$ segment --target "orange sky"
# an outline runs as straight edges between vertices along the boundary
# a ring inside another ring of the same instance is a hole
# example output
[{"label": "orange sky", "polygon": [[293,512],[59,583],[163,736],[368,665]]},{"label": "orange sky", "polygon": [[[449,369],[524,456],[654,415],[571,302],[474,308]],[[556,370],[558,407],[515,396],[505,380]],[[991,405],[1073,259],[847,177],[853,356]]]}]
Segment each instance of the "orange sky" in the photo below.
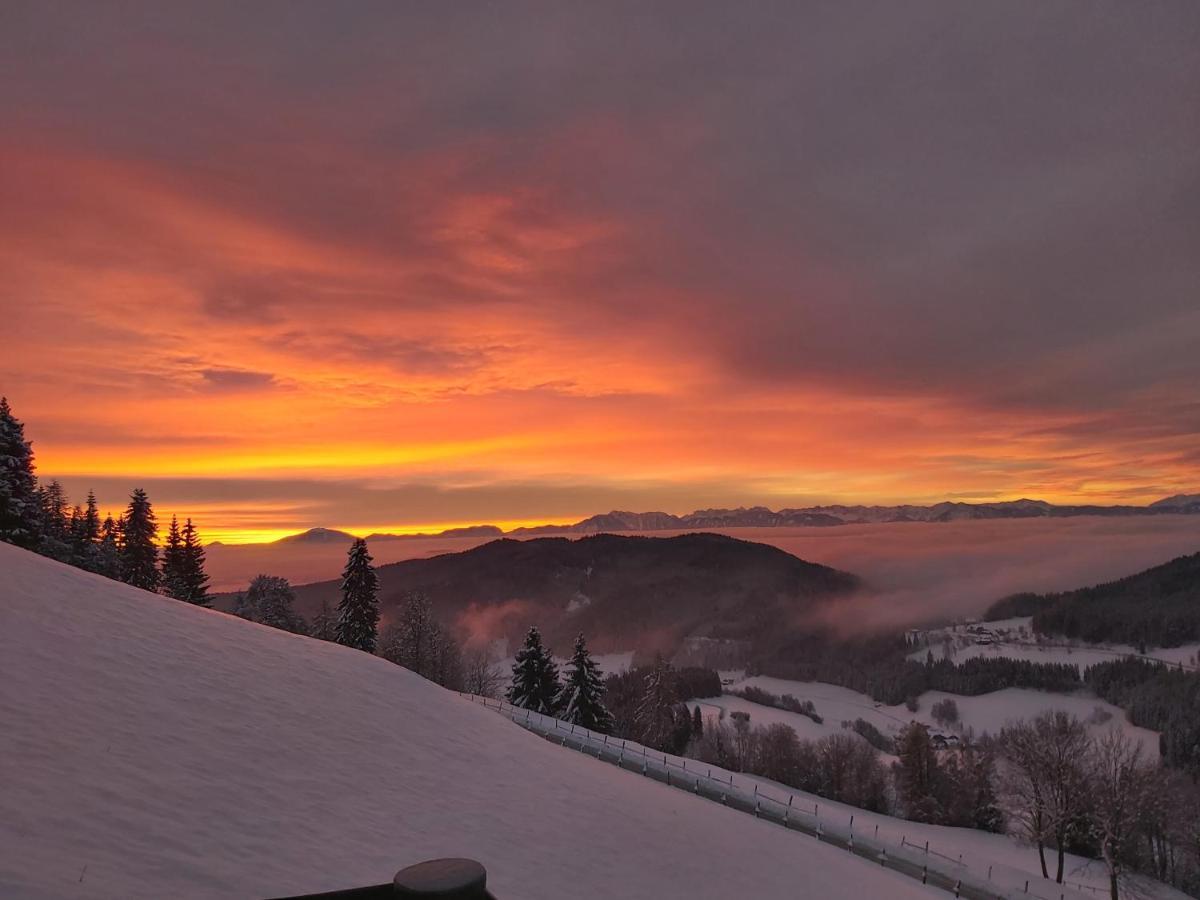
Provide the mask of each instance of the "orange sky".
[{"label": "orange sky", "polygon": [[[726,22],[690,22],[677,42],[667,21],[650,21],[628,47],[602,24],[558,20],[507,53],[502,41],[457,63],[419,48],[475,48],[481,32],[460,22],[349,19],[337,42],[314,56],[308,38],[324,32],[306,6],[289,34],[277,34],[265,19],[196,30],[170,14],[123,32],[100,20],[44,21],[29,11],[15,31],[58,35],[50,59],[29,43],[0,44],[13,65],[0,94],[0,385],[34,441],[40,473],[115,508],[133,486],[146,486],[161,512],[195,516],[206,537],[241,541],[323,525],[365,532],[571,520],[614,507],[682,512],[709,505],[1043,498],[1050,501],[1143,502],[1200,487],[1197,273],[1195,110],[1180,125],[1197,51],[1182,44],[1173,70],[1121,43],[1171,44],[1172,28],[1132,22],[1097,29],[1078,69],[1119,56],[1129,69],[1100,104],[1080,82],[1075,100],[1052,106],[1020,77],[1004,27],[949,36],[990,61],[1009,101],[995,106],[985,74],[962,73],[951,50],[917,56],[918,33],[886,31],[851,64],[879,90],[838,92],[820,69],[842,64],[788,47],[807,36],[806,22],[736,23],[746,40],[722,43]],[[1053,67],[1070,23],[1052,23],[1022,65]],[[873,48],[890,61],[912,59],[909,82],[867,59]],[[864,23],[837,20],[829,34],[860,47]],[[551,51],[568,34],[576,54]]]}]

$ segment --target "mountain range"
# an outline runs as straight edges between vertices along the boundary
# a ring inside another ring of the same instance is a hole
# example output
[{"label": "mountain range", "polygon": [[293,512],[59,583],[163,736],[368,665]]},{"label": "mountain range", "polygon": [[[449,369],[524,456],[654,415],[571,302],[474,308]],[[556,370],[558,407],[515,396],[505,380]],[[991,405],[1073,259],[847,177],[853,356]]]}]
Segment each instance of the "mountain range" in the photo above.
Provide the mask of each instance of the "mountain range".
[{"label": "mountain range", "polygon": [[[1200,514],[1200,494],[1178,494],[1144,506],[1126,505],[1109,506],[1086,504],[1057,505],[1041,500],[1025,499],[987,503],[943,502],[931,505],[830,505],[772,510],[763,506],[703,509],[682,516],[660,511],[643,512],[613,511],[588,517],[575,523],[549,524],[505,530],[493,525],[477,525],[450,529],[433,534],[402,535],[379,533],[368,535],[368,541],[388,541],[429,537],[532,536],[559,534],[592,534],[610,532],[645,532],[744,527],[828,527],[851,524],[921,522],[949,522],[969,520],[1067,517],[1084,516],[1142,516],[1166,514]],[[349,542],[355,538],[349,533],[326,528],[313,529],[283,538],[272,543],[311,543]]]}]

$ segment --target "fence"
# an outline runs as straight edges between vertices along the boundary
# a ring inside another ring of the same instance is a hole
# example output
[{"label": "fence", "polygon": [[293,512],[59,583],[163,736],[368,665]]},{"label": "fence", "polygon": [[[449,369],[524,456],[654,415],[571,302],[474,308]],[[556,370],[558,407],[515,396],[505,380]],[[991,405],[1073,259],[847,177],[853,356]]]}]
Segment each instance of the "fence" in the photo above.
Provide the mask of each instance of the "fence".
[{"label": "fence", "polygon": [[497,900],[486,888],[486,872],[483,866],[474,860],[452,858],[426,861],[400,870],[391,883],[284,898],[277,900],[397,900],[404,898],[411,900]]},{"label": "fence", "polygon": [[789,794],[786,800],[767,793],[752,779],[717,767],[655,751],[633,741],[602,734],[498,700],[467,694],[461,696],[495,711],[548,740],[666,784],[810,836],[885,867],[970,900],[1066,900],[1083,897],[1094,898],[1096,889],[1082,884],[1041,884],[1023,873],[1001,866],[973,867],[964,862],[961,854],[943,854],[927,842],[913,843],[903,833],[898,842],[879,835],[879,825],[855,829],[855,815],[831,804],[822,809],[822,804]]}]

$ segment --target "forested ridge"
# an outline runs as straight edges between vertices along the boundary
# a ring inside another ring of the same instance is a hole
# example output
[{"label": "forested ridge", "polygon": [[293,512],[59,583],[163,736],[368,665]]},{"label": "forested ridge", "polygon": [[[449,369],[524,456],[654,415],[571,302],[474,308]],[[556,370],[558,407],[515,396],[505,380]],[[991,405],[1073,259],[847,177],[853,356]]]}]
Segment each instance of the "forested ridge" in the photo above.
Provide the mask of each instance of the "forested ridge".
[{"label": "forested ridge", "polygon": [[1159,566],[1114,581],[1065,592],[1039,594],[1025,593],[1003,598],[990,608],[985,617],[991,620],[1027,615],[1032,616],[1032,628],[1036,633],[1063,636],[1093,643],[1120,643],[1138,647],[1174,647],[1200,640],[1200,556],[1199,552],[1177,558]]}]

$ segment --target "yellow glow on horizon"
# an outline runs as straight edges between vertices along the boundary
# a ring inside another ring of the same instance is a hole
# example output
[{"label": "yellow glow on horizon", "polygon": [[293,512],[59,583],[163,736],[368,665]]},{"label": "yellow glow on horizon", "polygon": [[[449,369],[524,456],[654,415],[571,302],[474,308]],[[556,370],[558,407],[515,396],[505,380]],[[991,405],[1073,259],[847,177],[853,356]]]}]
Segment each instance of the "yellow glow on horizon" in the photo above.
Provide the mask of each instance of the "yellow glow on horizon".
[{"label": "yellow glow on horizon", "polygon": [[[321,526],[332,530],[345,532],[357,537],[366,537],[371,534],[385,534],[411,536],[422,535],[436,537],[443,531],[482,525],[494,525],[506,533],[518,528],[560,524],[573,524],[590,514],[552,517],[541,519],[501,520],[488,522],[470,521],[414,524],[410,523],[389,525],[335,525]],[[223,528],[219,526],[207,530],[200,528],[205,544],[217,542],[228,545],[268,543],[303,532],[305,528]]]},{"label": "yellow glow on horizon", "polygon": [[331,471],[345,473],[360,470],[385,471],[442,461],[456,461],[537,446],[538,435],[519,435],[405,445],[400,443],[383,446],[353,445],[327,446],[271,451],[240,450],[226,453],[192,452],[187,455],[154,453],[132,459],[126,454],[106,456],[89,453],[62,453],[50,448],[39,453],[39,467],[63,477],[97,476],[146,477],[204,477],[269,473],[316,473]]}]

